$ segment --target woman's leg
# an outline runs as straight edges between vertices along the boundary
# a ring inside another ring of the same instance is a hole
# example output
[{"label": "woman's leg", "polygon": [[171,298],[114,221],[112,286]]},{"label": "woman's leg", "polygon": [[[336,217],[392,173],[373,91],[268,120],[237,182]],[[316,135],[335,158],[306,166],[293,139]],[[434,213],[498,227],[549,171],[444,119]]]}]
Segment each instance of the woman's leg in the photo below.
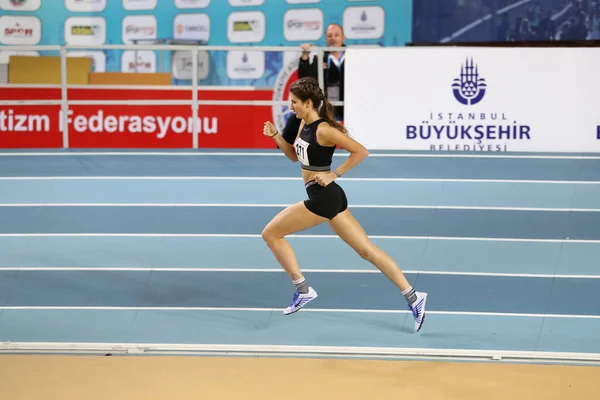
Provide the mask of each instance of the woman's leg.
[{"label": "woman's leg", "polygon": [[338,236],[354,249],[360,256],[375,266],[389,279],[399,288],[406,299],[415,318],[417,331],[420,329],[424,316],[426,298],[427,294],[415,291],[407,280],[403,273],[394,260],[386,253],[371,242],[366,233],[360,224],[351,213],[349,209],[347,209],[335,217],[328,223]]},{"label": "woman's leg", "polygon": [[349,245],[363,258],[375,266],[387,277],[402,291],[409,289],[410,285],[401,270],[392,258],[382,250],[373,244],[360,224],[351,213],[349,209],[345,210],[330,221],[330,225],[336,234]]},{"label": "woman's leg", "polygon": [[290,277],[295,285],[297,290],[292,303],[283,313],[290,314],[297,311],[307,303],[317,297],[317,293],[313,289],[309,287],[300,269],[293,249],[284,236],[308,229],[327,221],[326,218],[318,216],[307,209],[303,202],[299,202],[283,210],[271,220],[264,229],[262,233],[262,237],[280,264]]},{"label": "woman's leg", "polygon": [[311,212],[304,206],[303,202],[300,202],[288,207],[275,216],[267,225],[262,232],[262,237],[273,253],[280,264],[288,274],[293,281],[302,278],[302,274],[298,265],[294,251],[288,242],[284,237],[291,234],[314,227],[328,220]]}]

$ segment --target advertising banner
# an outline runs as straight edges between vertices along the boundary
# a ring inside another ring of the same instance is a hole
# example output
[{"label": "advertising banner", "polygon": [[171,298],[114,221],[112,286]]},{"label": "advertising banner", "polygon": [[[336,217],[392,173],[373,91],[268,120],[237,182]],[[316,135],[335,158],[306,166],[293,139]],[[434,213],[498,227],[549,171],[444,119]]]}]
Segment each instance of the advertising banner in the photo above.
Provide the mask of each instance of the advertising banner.
[{"label": "advertising banner", "polygon": [[600,152],[598,133],[600,118],[595,102],[600,89],[600,79],[595,66],[600,64],[600,49],[534,48],[477,48],[449,47],[427,48],[406,47],[402,48],[348,50],[346,57],[345,122],[354,137],[369,149],[484,152]]},{"label": "advertising banner", "polygon": [[[153,105],[147,106],[131,105],[70,105],[68,117],[69,139],[69,148],[193,148],[193,123],[191,105]],[[254,106],[200,105],[198,114],[199,148],[275,148],[274,141],[262,135],[264,121],[273,119],[272,108],[268,106]],[[63,125],[60,106],[0,106],[0,148],[63,148]],[[68,99],[73,100],[192,100],[192,90],[79,88],[68,90]],[[198,99],[223,100],[270,100],[273,94],[271,90],[199,90]],[[60,100],[60,89],[50,88],[0,88],[4,100]]]},{"label": "advertising banner", "polygon": [[[0,45],[110,45],[130,44],[134,41],[190,40],[214,46],[234,46],[249,47],[246,56],[238,48],[201,53],[199,61],[199,85],[273,87],[278,72],[283,69],[286,61],[279,51],[253,51],[250,45],[273,46],[292,46],[300,50],[300,44],[307,43],[326,45],[326,27],[332,23],[340,24],[346,34],[345,45],[399,46],[411,41],[412,1],[384,0],[370,1],[322,0],[160,0],[0,0]],[[187,52],[163,51],[141,51],[136,53],[123,49],[104,49],[82,48],[94,59],[93,72],[171,72],[178,85],[191,85],[191,55]],[[8,51],[18,51],[4,48],[0,50],[0,63],[7,63]],[[58,55],[57,51],[40,50],[36,55]],[[81,56],[79,51],[71,55]]]}]

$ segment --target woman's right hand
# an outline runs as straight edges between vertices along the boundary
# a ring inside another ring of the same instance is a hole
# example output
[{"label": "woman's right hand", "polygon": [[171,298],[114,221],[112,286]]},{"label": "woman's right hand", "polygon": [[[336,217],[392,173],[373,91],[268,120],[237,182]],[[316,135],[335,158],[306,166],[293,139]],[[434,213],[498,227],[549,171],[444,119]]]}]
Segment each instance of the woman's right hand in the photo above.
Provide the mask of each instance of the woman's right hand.
[{"label": "woman's right hand", "polygon": [[277,132],[277,130],[275,126],[269,121],[268,121],[264,123],[263,134],[264,135],[269,137],[273,137]]}]

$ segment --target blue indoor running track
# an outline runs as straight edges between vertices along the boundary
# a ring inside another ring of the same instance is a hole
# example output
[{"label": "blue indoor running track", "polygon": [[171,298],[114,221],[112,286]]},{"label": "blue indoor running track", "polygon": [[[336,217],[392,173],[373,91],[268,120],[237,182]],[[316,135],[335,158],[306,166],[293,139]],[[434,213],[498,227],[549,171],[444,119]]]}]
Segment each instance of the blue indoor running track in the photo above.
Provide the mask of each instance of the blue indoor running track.
[{"label": "blue indoor running track", "polygon": [[[221,152],[193,151],[143,152],[7,151],[0,154],[0,340],[6,349],[83,349],[155,351],[298,352],[344,355],[494,357],[600,360],[600,157],[519,155],[376,153],[338,181],[348,195],[351,209],[375,243],[395,258],[417,290],[428,292],[428,315],[422,330],[415,334],[413,319],[401,294],[385,277],[338,238],[326,224],[288,237],[309,282],[319,293],[319,298],[297,313],[286,317],[281,312],[290,302],[295,288],[260,237],[262,229],[279,210],[306,197],[299,167],[277,152]],[[339,152],[333,163],[338,166],[346,155]]]}]

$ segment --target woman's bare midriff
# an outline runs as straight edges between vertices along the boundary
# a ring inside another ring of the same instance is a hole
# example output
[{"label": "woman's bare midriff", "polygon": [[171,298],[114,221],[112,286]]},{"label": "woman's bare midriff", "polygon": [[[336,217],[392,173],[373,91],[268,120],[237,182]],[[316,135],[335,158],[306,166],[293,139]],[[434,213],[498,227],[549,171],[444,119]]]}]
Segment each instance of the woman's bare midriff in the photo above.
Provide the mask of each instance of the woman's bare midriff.
[{"label": "woman's bare midriff", "polygon": [[314,178],[318,175],[325,175],[330,173],[332,171],[311,171],[303,169],[302,170],[302,177],[303,179],[305,184],[310,181],[316,179]]}]

